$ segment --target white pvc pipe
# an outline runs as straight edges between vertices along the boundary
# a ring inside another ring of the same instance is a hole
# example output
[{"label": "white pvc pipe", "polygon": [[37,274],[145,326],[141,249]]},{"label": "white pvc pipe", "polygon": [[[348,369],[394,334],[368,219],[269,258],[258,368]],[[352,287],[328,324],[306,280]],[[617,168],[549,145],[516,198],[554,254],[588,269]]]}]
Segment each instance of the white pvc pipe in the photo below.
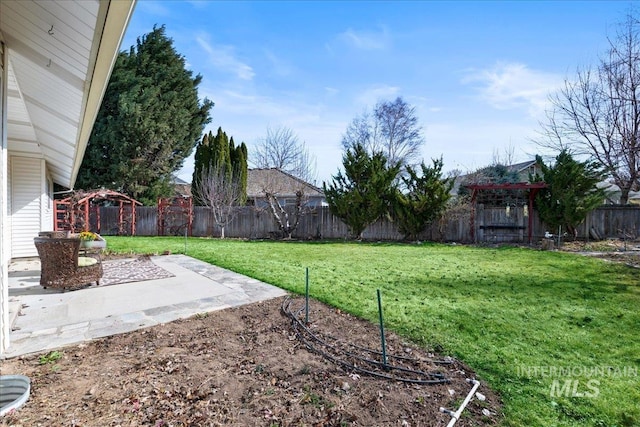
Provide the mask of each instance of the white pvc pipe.
[{"label": "white pvc pipe", "polygon": [[479,380],[471,379],[467,379],[467,382],[470,382],[474,384],[471,390],[456,412],[453,412],[445,408],[441,407],[440,410],[441,412],[448,413],[452,418],[447,426],[448,427],[453,427],[457,421],[460,417],[464,409],[470,401],[480,384]]}]

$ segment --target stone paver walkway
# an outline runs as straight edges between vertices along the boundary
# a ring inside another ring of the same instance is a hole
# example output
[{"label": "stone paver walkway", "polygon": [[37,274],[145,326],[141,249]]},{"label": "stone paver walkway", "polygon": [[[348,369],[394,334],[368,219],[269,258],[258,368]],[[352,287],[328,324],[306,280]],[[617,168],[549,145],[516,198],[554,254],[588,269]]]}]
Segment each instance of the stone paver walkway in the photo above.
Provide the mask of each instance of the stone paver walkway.
[{"label": "stone paver walkway", "polygon": [[92,339],[130,331],[192,316],[196,314],[247,304],[285,295],[285,291],[263,282],[214,266],[184,255],[151,256],[152,261],[160,267],[172,273],[174,277],[100,287],[93,286],[85,289],[64,292],[42,288],[39,284],[39,263],[32,261],[17,262],[10,267],[9,282],[10,315],[12,323],[9,347],[3,356],[8,358],[31,353],[42,352]]}]

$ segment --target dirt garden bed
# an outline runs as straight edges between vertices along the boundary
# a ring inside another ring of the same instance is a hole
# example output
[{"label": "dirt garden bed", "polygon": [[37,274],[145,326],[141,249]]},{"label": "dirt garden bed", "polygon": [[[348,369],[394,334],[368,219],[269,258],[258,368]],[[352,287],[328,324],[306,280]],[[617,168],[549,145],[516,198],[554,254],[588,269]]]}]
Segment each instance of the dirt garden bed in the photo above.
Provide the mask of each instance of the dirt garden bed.
[{"label": "dirt garden bed", "polygon": [[607,260],[613,262],[623,263],[634,268],[640,268],[640,241],[636,240],[607,239],[607,240],[584,242],[586,241],[570,241],[562,242],[561,249],[563,251],[579,253],[585,255]]},{"label": "dirt garden bed", "polygon": [[[432,363],[443,358],[410,344],[390,333],[386,333],[388,354],[396,354],[420,360],[424,371],[443,373],[451,382],[437,385],[411,384],[348,372],[309,350],[294,335],[290,319],[282,314],[283,297],[265,302],[219,311],[61,349],[56,353],[28,356],[2,361],[2,374],[26,374],[32,381],[31,397],[25,406],[0,420],[1,426],[212,426],[225,425],[248,426],[446,426],[451,417],[440,411],[441,406],[456,411],[471,389],[466,378],[475,378],[474,371],[454,360],[447,364]],[[318,332],[369,348],[380,348],[378,326],[362,321],[313,300],[310,305],[311,327]],[[456,426],[481,426],[497,424],[502,419],[499,398],[481,382],[479,393],[466,408]],[[293,302],[302,305],[302,298]]]}]

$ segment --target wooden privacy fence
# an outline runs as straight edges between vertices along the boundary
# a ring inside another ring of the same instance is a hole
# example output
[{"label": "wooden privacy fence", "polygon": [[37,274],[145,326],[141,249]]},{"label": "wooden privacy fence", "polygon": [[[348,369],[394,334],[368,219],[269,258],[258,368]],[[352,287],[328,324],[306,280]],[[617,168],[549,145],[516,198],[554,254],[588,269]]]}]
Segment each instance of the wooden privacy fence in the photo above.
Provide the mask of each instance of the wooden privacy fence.
[{"label": "wooden privacy fence", "polygon": [[[528,215],[533,215],[531,235],[533,243],[537,243],[548,232],[556,235],[559,230],[552,230],[540,222],[536,211],[529,213],[525,207],[497,208],[485,208],[480,205],[476,211],[475,234],[471,233],[470,208],[459,209],[454,212],[449,212],[443,219],[427,228],[419,237],[420,240],[471,243],[473,234],[476,243],[491,242],[513,242],[528,243]],[[628,206],[603,206],[591,212],[584,223],[578,227],[578,238],[588,240],[599,238],[619,238],[634,239],[640,237],[640,207]],[[233,238],[262,239],[274,238],[279,236],[278,226],[268,210],[251,207],[239,207],[233,220],[225,228],[225,236]],[[349,237],[347,226],[339,219],[331,214],[328,207],[313,209],[303,217],[293,237],[297,239],[340,239]],[[210,211],[204,207],[193,207],[192,235],[200,237],[220,237],[220,230],[215,225]],[[157,207],[138,206],[136,214],[136,235],[151,236],[158,235]],[[368,227],[363,234],[363,239],[370,240],[397,241],[403,238],[392,221],[383,219]],[[118,207],[101,207],[101,216],[103,235],[114,235],[118,233],[117,216]],[[178,217],[165,227],[165,235],[184,235],[187,228],[186,219]]]}]

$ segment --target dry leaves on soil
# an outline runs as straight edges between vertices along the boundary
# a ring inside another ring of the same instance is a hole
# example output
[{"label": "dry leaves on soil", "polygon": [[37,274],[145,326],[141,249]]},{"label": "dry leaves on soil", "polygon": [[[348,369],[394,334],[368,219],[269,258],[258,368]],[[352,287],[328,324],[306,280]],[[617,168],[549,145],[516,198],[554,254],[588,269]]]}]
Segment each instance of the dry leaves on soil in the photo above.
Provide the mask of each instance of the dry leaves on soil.
[{"label": "dry leaves on soil", "polygon": [[[223,310],[61,349],[62,359],[42,365],[37,354],[3,361],[3,374],[24,374],[32,379],[32,393],[26,405],[0,420],[0,426],[282,426],[446,426],[451,417],[440,411],[440,407],[456,410],[471,388],[465,378],[473,378],[475,373],[457,361],[448,365],[432,365],[431,369],[445,374],[452,382],[440,385],[414,385],[351,373],[309,351],[293,334],[290,320],[281,313],[282,297],[265,302]],[[310,305],[311,326],[328,335],[369,348],[380,347],[377,326],[313,301]],[[501,409],[497,396],[483,384],[478,390],[486,400],[473,399],[456,426],[481,426],[498,424]],[[427,359],[435,356],[407,343],[390,333],[386,333],[388,353]]]}]

